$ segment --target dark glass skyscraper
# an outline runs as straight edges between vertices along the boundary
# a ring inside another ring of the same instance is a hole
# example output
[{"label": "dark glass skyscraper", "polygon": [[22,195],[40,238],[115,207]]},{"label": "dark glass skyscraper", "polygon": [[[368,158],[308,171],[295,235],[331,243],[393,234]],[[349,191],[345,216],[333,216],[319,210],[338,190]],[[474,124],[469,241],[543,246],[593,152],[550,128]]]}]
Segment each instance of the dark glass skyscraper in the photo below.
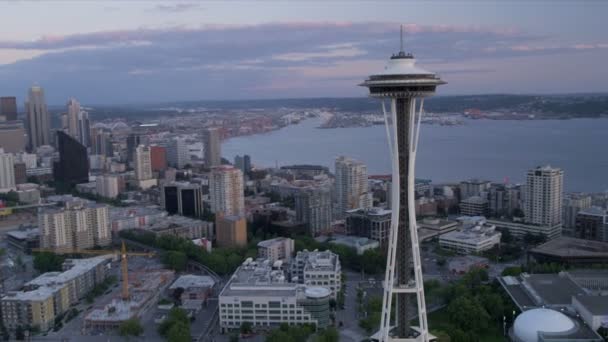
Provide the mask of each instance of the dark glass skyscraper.
[{"label": "dark glass skyscraper", "polygon": [[57,146],[59,153],[59,160],[55,162],[53,170],[55,181],[63,183],[66,185],[71,186],[80,183],[88,182],[89,170],[89,161],[86,147],[84,146],[75,139],[62,131],[57,131]]},{"label": "dark glass skyscraper", "polygon": [[16,97],[0,97],[0,115],[1,115],[5,116],[6,120],[6,121],[10,121],[17,120],[17,112]]}]

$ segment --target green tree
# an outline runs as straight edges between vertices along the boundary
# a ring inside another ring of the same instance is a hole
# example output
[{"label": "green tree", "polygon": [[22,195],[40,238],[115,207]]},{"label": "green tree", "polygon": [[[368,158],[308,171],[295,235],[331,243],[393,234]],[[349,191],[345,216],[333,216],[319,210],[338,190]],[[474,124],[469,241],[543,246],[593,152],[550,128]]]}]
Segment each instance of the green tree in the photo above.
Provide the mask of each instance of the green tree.
[{"label": "green tree", "polygon": [[191,336],[190,327],[189,323],[179,322],[175,322],[169,330],[167,334],[167,338],[168,342],[191,342]]},{"label": "green tree", "polygon": [[121,323],[119,327],[119,334],[122,336],[140,336],[143,332],[143,328],[138,319],[134,318],[132,318]]},{"label": "green tree", "polygon": [[177,251],[169,251],[162,254],[162,261],[167,267],[172,269],[178,272],[185,270],[187,265],[188,259],[185,253]]},{"label": "green tree", "polygon": [[33,265],[35,269],[41,273],[50,272],[57,272],[62,270],[62,265],[66,257],[50,252],[40,252],[34,254],[34,258]]},{"label": "green tree", "polygon": [[522,268],[517,266],[513,266],[509,267],[506,267],[501,273],[502,276],[519,276],[522,272]]},{"label": "green tree", "polygon": [[160,324],[158,328],[159,334],[164,337],[168,337],[169,332],[173,326],[180,323],[187,326],[189,330],[190,321],[185,310],[179,308],[173,307],[169,312],[167,319]]},{"label": "green tree", "polygon": [[253,328],[251,323],[246,321],[244,323],[243,321],[240,327],[240,333],[244,335],[247,335],[252,333]]},{"label": "green tree", "polygon": [[339,335],[338,331],[334,328],[333,327],[329,327],[322,332],[316,337],[315,342],[338,342],[339,340]]},{"label": "green tree", "polygon": [[477,300],[468,296],[463,296],[455,299],[449,304],[447,309],[450,320],[450,322],[458,328],[468,332],[470,331],[475,332],[483,331],[489,325],[490,316]]}]

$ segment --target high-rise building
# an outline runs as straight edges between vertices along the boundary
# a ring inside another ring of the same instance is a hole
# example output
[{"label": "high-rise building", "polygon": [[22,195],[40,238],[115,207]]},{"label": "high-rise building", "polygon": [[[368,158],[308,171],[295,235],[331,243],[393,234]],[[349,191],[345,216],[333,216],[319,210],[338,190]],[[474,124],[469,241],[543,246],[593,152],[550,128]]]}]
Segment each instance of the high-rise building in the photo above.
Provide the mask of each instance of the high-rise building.
[{"label": "high-rise building", "polygon": [[1,147],[0,150],[0,192],[7,192],[16,189],[15,177],[14,168],[14,159],[13,155],[9,153],[5,153]]},{"label": "high-rise building", "polygon": [[386,247],[388,242],[391,223],[391,211],[381,208],[371,208],[367,209],[358,209],[347,211],[346,219],[345,221],[347,234],[364,237],[380,242],[382,247]]},{"label": "high-rise building", "polygon": [[163,185],[161,193],[161,206],[170,214],[177,214],[189,217],[200,217],[203,213],[203,204],[202,187],[198,184],[183,182],[171,182],[171,183]]},{"label": "high-rise building", "polygon": [[369,192],[367,166],[361,162],[342,156],[335,159],[335,177],[336,199],[336,205],[335,210],[336,218],[340,219],[345,216],[346,211],[354,209],[371,207],[372,203],[372,198]]},{"label": "high-rise building", "polygon": [[243,175],[241,171],[231,166],[224,165],[213,168],[210,174],[209,183],[209,191],[212,213],[222,213],[227,216],[234,215],[244,215],[244,198]]},{"label": "high-rise building", "polygon": [[26,164],[22,162],[15,162],[14,165],[14,171],[15,183],[18,184],[22,184],[27,182],[27,171]]},{"label": "high-rise building", "polygon": [[517,185],[501,184],[494,184],[487,190],[488,196],[487,198],[489,203],[489,215],[495,217],[500,217],[505,216],[509,217],[513,215],[514,211],[521,208],[522,202],[521,186]]},{"label": "high-rise building", "polygon": [[104,175],[97,176],[96,181],[96,190],[98,195],[107,198],[116,198],[120,194],[121,188],[122,178],[118,175],[106,174]]},{"label": "high-rise building", "polygon": [[86,148],[91,146],[90,124],[88,112],[81,110],[78,114],[77,119],[78,117],[77,124],[78,135],[78,139]]},{"label": "high-rise building", "polygon": [[67,112],[66,116],[67,126],[67,131],[69,135],[78,140],[82,143],[79,138],[80,137],[78,123],[79,119],[79,115],[81,111],[80,103],[74,98],[70,98],[67,103]]},{"label": "high-rise building", "polygon": [[67,185],[74,185],[80,183],[88,182],[89,170],[89,161],[86,147],[85,147],[75,139],[62,131],[57,131],[57,144],[59,155],[59,160],[55,162],[53,169],[53,175],[56,181],[62,182]]},{"label": "high-rise building", "polygon": [[248,154],[243,156],[237,155],[234,159],[234,166],[242,171],[245,176],[249,175],[251,171],[251,158]]},{"label": "high-rise building", "polygon": [[167,149],[167,163],[171,166],[180,169],[184,168],[188,164],[190,163],[189,152],[189,148],[184,138],[175,138],[171,140]]},{"label": "high-rise building", "polygon": [[562,222],[563,226],[562,231],[563,235],[570,236],[574,236],[576,225],[577,215],[579,211],[592,207],[592,199],[590,195],[581,193],[572,193],[567,195],[564,199],[562,215]]},{"label": "high-rise building", "polygon": [[111,133],[100,129],[92,129],[91,140],[92,154],[101,155],[108,157],[113,157],[113,147],[111,137]]},{"label": "high-rise building", "polygon": [[135,149],[135,155],[134,159],[136,180],[145,180],[152,179],[151,156],[150,146],[140,145]]},{"label": "high-rise building", "polygon": [[225,216],[220,214],[216,216],[216,240],[219,247],[233,248],[236,247],[243,247],[247,246],[247,224],[246,220],[243,216],[233,215]]},{"label": "high-rise building", "polygon": [[163,171],[167,169],[167,149],[163,146],[154,145],[150,146],[151,160],[151,167],[153,172],[159,172]]},{"label": "high-rise building", "polygon": [[0,97],[0,115],[5,117],[6,122],[7,121],[12,121],[17,120],[17,112],[16,97]]},{"label": "high-rise building", "polygon": [[63,208],[49,208],[41,209],[38,216],[40,231],[40,247],[61,251],[92,248],[95,246],[108,246],[111,242],[111,235],[109,215],[109,206],[79,199],[74,199],[65,203]]},{"label": "high-rise building", "polygon": [[131,163],[134,159],[135,153],[135,149],[140,145],[142,140],[140,135],[136,133],[132,133],[127,137],[126,144],[127,162]]},{"label": "high-rise building", "polygon": [[29,91],[28,98],[25,104],[26,118],[27,126],[28,130],[29,148],[33,152],[37,147],[51,144],[50,116],[49,115],[43,89],[38,86],[33,86]]},{"label": "high-rise building", "polygon": [[524,201],[524,213],[526,222],[532,224],[544,226],[561,226],[562,220],[563,177],[563,172],[561,169],[544,166],[529,170],[527,174],[527,178]]},{"label": "high-rise building", "polygon": [[0,122],[0,145],[4,150],[5,152],[12,153],[17,153],[25,151],[25,133],[22,121],[10,121],[6,122]]},{"label": "high-rise building", "polygon": [[205,162],[208,168],[209,167],[221,166],[221,142],[220,131],[215,128],[207,129],[204,135]]},{"label": "high-rise building", "polygon": [[467,199],[473,196],[482,196],[485,192],[489,190],[491,186],[491,182],[489,181],[477,179],[469,179],[471,180],[462,181],[459,186],[460,192],[460,199],[463,200]]},{"label": "high-rise building", "polygon": [[[445,83],[436,74],[417,67],[413,55],[403,52],[403,41],[401,41],[401,51],[391,57],[385,69],[369,77],[362,85],[369,88],[370,96],[388,101],[389,112],[384,105],[383,110],[387,122],[391,121],[389,147],[392,160],[392,214],[387,263],[379,338],[381,342],[393,340],[408,341],[429,341],[429,331],[424,293],[422,269],[416,224],[414,183],[415,185],[415,163],[424,98],[434,94],[437,86]],[[418,327],[414,328],[409,325],[412,318],[410,307],[412,302],[417,302]],[[392,300],[396,295],[395,320],[391,320]]]},{"label": "high-rise building", "polygon": [[608,211],[602,207],[592,206],[581,210],[577,213],[574,233],[574,237],[582,239],[608,242]]},{"label": "high-rise building", "polygon": [[323,188],[306,188],[298,192],[295,197],[296,221],[305,223],[308,226],[309,232],[312,236],[317,236],[327,231],[331,228],[332,216],[332,200],[330,190]]}]

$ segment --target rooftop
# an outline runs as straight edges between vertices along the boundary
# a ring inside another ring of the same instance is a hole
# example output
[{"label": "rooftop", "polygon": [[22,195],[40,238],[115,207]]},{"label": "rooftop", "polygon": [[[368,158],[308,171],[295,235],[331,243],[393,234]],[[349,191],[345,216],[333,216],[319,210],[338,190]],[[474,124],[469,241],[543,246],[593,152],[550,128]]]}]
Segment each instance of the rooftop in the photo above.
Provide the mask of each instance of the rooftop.
[{"label": "rooftop", "polygon": [[179,288],[187,289],[189,288],[204,287],[212,287],[216,284],[212,277],[208,276],[203,276],[188,274],[190,275],[185,275],[181,276],[176,280],[174,282],[169,288],[171,290]]},{"label": "rooftop", "polygon": [[530,250],[531,253],[548,254],[563,257],[604,257],[608,258],[608,242],[603,242],[580,239],[565,237],[562,236],[551,240]]},{"label": "rooftop", "polygon": [[281,297],[290,297],[296,295],[298,286],[297,284],[287,282],[286,278],[282,270],[273,270],[268,259],[259,259],[255,260],[248,258],[235,272],[222,291],[219,297],[226,296],[258,296]]},{"label": "rooftop", "polygon": [[28,285],[47,286],[57,284],[62,284],[74,279],[113,258],[113,254],[104,255],[83,259],[67,259],[64,263],[64,267],[68,267],[70,268],[63,272],[48,272],[41,275],[25,284]]},{"label": "rooftop", "polygon": [[275,244],[278,243],[282,243],[287,240],[291,240],[291,239],[284,237],[278,237],[276,238],[270,239],[268,240],[260,241],[257,246],[259,247],[266,248],[270,247]]},{"label": "rooftop", "polygon": [[574,297],[577,301],[581,303],[586,309],[594,315],[608,316],[608,296],[601,296],[583,295],[579,295]]}]

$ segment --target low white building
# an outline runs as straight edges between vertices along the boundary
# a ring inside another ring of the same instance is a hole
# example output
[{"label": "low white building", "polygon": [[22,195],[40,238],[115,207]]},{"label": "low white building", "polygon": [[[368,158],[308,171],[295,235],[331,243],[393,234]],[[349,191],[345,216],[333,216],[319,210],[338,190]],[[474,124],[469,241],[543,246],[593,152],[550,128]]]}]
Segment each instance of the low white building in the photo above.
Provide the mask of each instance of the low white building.
[{"label": "low white building", "polygon": [[329,313],[329,302],[331,298],[331,292],[326,288],[288,282],[282,270],[273,269],[268,259],[260,259],[253,261],[250,257],[238,268],[222,290],[219,296],[219,313],[220,327],[223,332],[239,329],[242,323],[250,322],[255,330],[268,330],[275,329],[284,323],[291,325],[313,324],[322,329],[328,326],[330,322]]},{"label": "low white building", "polygon": [[289,238],[281,237],[271,239],[262,241],[258,243],[258,256],[261,258],[268,259],[272,264],[276,261],[281,260],[287,262],[291,260],[294,250],[294,240]]},{"label": "low white building", "polygon": [[496,230],[494,225],[487,224],[484,218],[478,216],[477,220],[467,221],[463,222],[460,229],[444,234],[439,237],[439,244],[441,248],[453,251],[460,254],[466,254],[479,253],[490,249],[499,244],[501,239],[501,233]]},{"label": "low white building", "polygon": [[332,298],[337,298],[337,295],[341,288],[341,265],[338,255],[330,251],[299,251],[290,266],[291,281],[312,286],[317,286],[324,287],[330,290]]}]

